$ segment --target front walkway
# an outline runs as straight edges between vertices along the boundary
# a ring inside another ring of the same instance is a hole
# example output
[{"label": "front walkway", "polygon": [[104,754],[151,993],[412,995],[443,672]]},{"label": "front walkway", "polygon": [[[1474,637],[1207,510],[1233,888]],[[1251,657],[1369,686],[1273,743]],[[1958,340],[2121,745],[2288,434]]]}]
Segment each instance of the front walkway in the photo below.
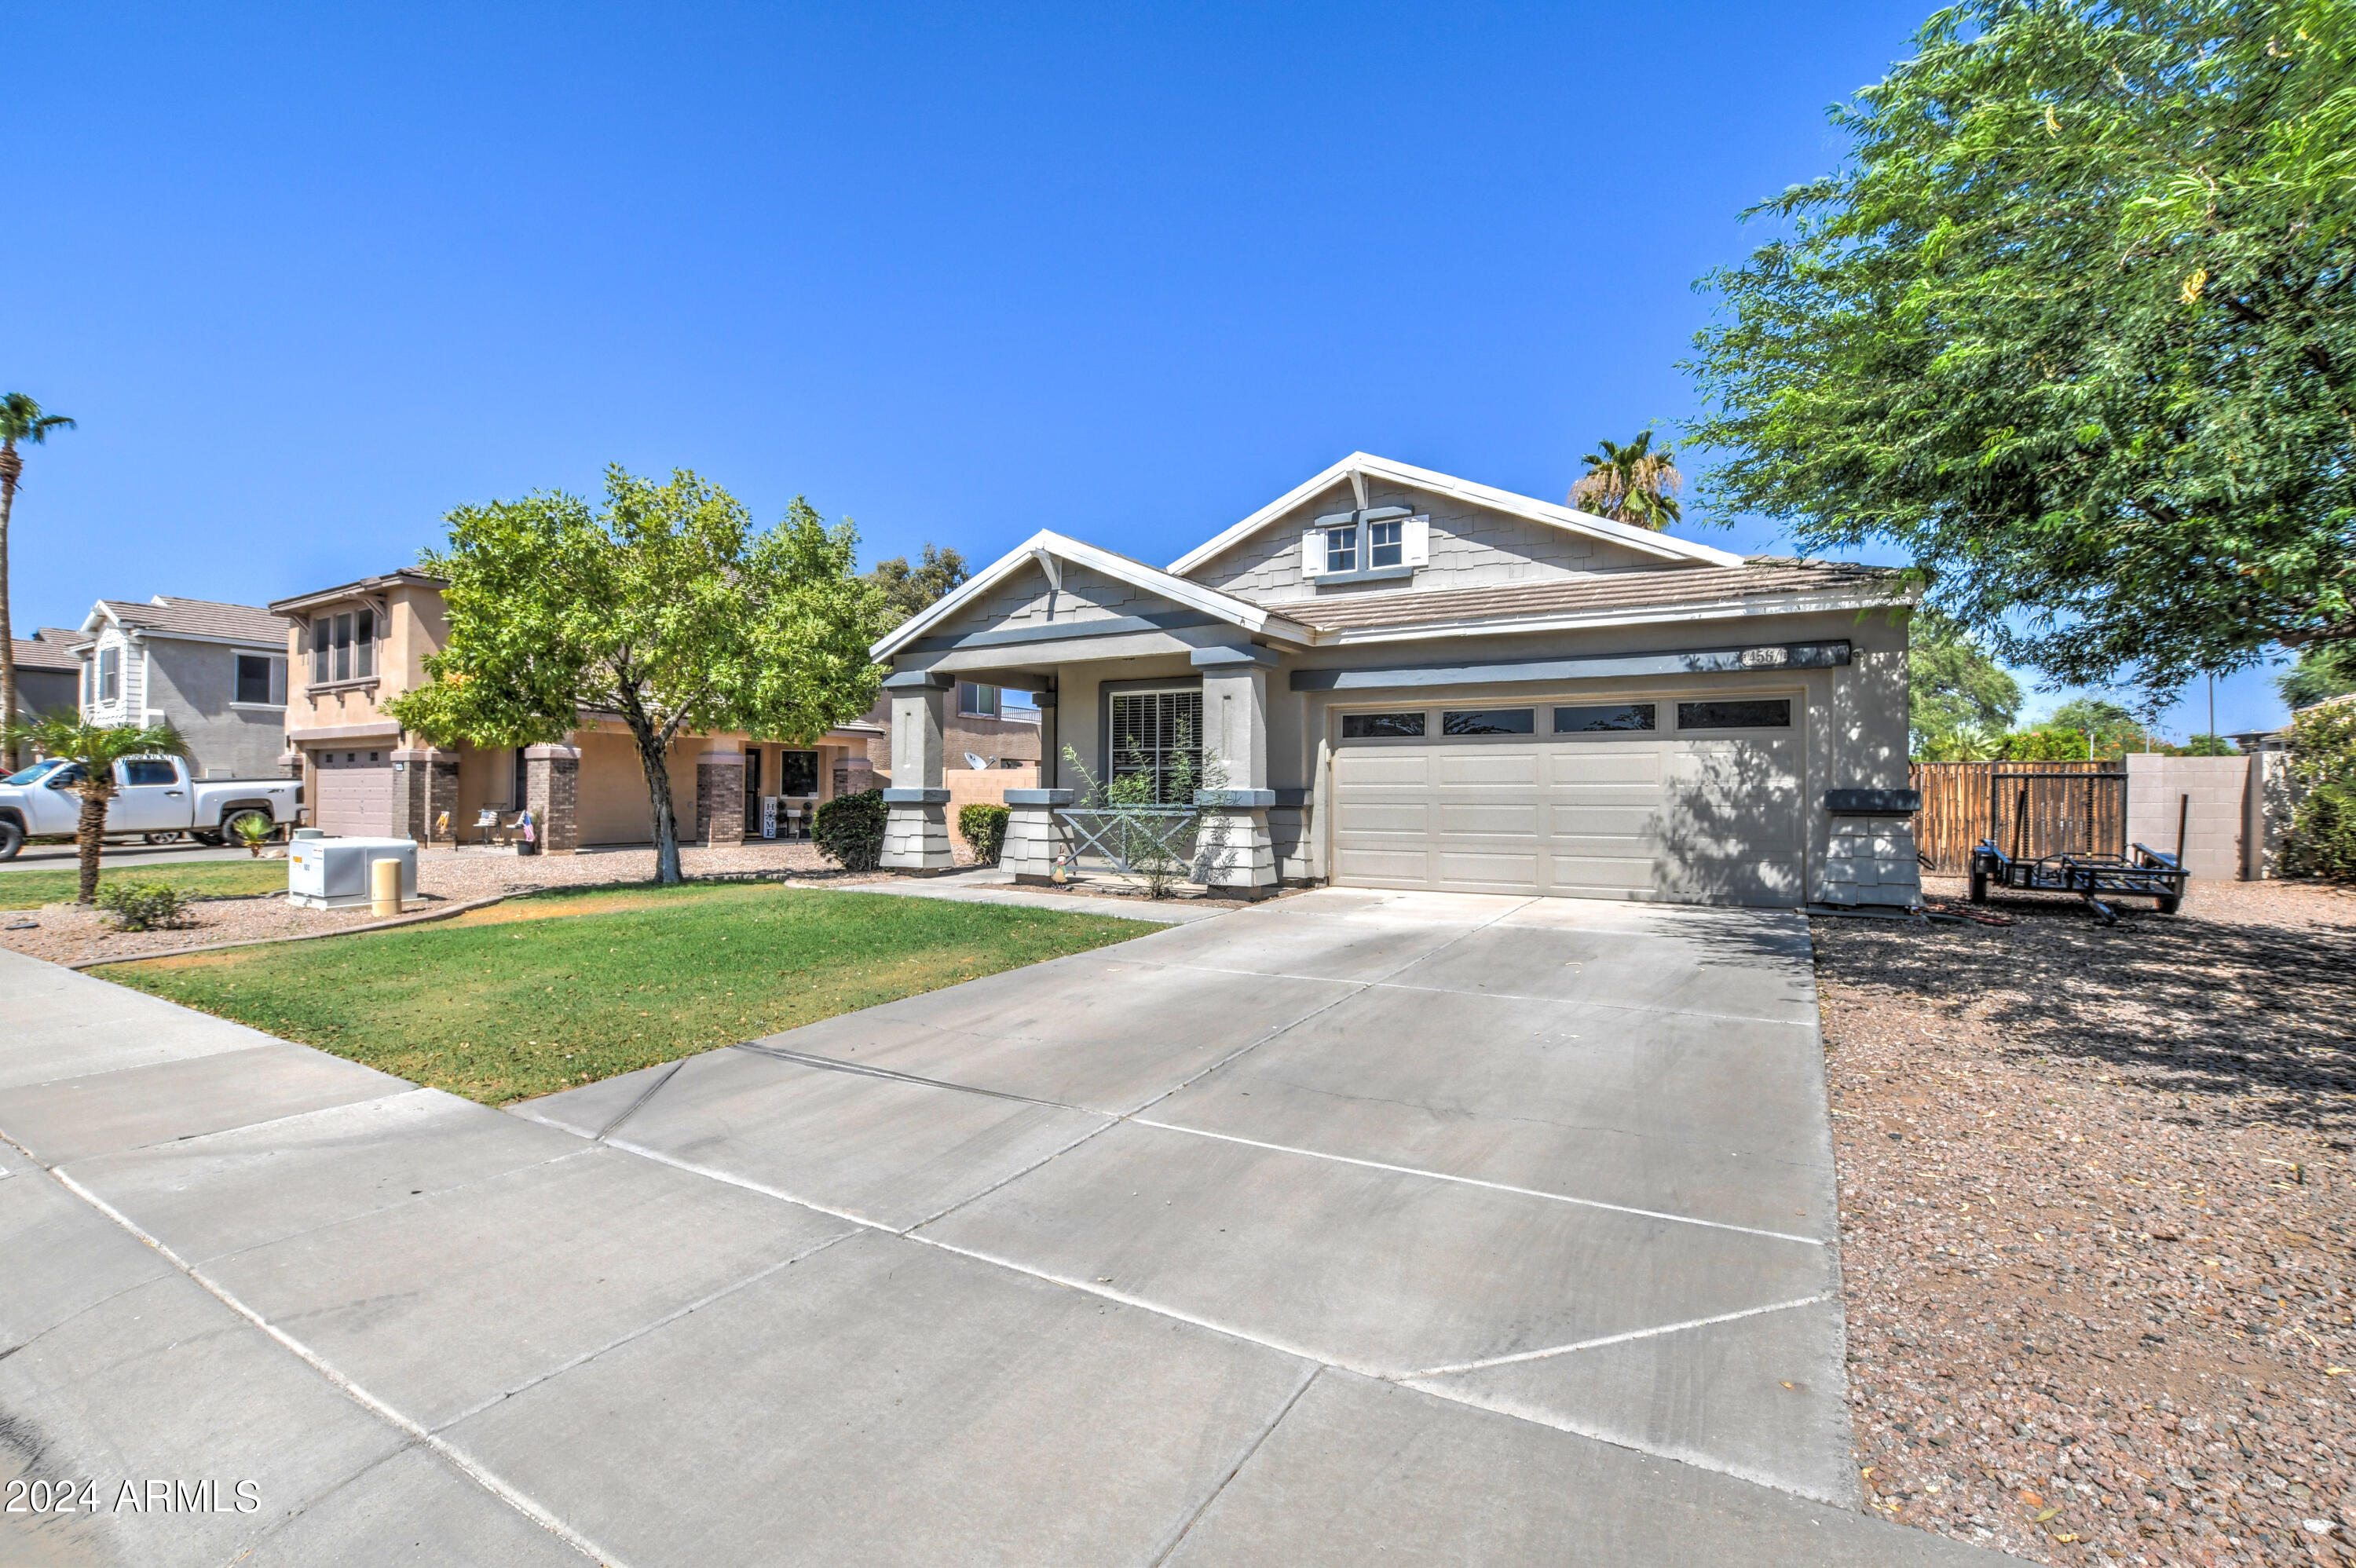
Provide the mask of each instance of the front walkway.
[{"label": "front walkway", "polygon": [[[1828,1143],[1805,930],[1794,916],[1330,891],[1151,934],[497,1113],[30,960],[0,955],[0,1429],[25,1476],[97,1482],[97,1514],[0,1517],[10,1562],[497,1562],[741,1563],[1933,1563],[1969,1550],[1853,1512]],[[131,1510],[118,1485],[155,1477],[216,1483],[213,1510]]]}]

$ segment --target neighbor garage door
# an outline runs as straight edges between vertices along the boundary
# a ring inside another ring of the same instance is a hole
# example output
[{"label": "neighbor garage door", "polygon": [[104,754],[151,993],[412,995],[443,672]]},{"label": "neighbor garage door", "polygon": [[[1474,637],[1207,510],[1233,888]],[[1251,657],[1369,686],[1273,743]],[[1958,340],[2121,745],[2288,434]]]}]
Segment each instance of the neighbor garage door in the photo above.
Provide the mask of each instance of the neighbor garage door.
[{"label": "neighbor garage door", "polygon": [[393,818],[393,766],[382,749],[321,752],[316,755],[316,786],[310,802],[312,825],[333,836],[380,837],[396,835]]},{"label": "neighbor garage door", "polygon": [[1802,698],[1746,694],[1731,698],[1662,697],[1610,703],[1586,699],[1346,711],[1334,716],[1332,851],[1334,881],[1345,885],[1757,904],[1798,903],[1804,888]]}]

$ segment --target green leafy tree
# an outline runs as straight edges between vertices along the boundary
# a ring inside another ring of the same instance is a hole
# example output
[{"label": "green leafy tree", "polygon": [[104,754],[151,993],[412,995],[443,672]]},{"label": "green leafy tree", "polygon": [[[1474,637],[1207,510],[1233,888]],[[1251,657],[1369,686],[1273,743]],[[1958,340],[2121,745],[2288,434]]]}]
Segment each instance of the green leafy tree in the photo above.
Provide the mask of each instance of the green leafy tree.
[{"label": "green leafy tree", "polygon": [[1652,451],[1653,432],[1646,429],[1624,445],[1607,440],[1598,442],[1598,451],[1582,456],[1589,471],[1572,485],[1568,503],[1593,515],[1659,531],[1680,519],[1681,507],[1676,497],[1684,482],[1668,447]]},{"label": "green leafy tree", "polygon": [[2293,667],[2274,677],[2274,685],[2287,706],[2297,710],[2356,690],[2356,646],[2342,645],[2319,645],[2302,648]]},{"label": "green leafy tree", "polygon": [[2079,698],[2061,704],[2039,727],[2084,735],[2094,757],[2115,757],[2130,751],[2157,749],[2146,728],[2127,708],[2112,699],[2097,698]]},{"label": "green leafy tree", "polygon": [[2014,722],[2023,701],[2019,683],[1983,650],[1968,630],[1935,608],[1925,608],[1912,616],[1910,631],[1909,676],[1909,718],[1914,755],[1926,761],[1960,761],[1986,759]]},{"label": "green leafy tree", "polygon": [[2072,683],[2122,682],[2156,693],[2259,661],[2268,644],[2337,644],[2356,636],[2356,9],[2342,0],[2161,0],[2132,7],[2101,0],[1970,0],[1935,13],[1917,37],[1917,53],[1832,114],[1851,149],[1844,168],[1752,208],[1782,231],[1743,262],[1703,280],[1721,303],[1690,364],[1707,404],[1688,436],[1721,456],[1705,481],[1705,505],[1784,519],[1804,549],[1894,540],[1935,574],[1935,597],[1967,624],[1997,628],[1996,653]]},{"label": "green leafy tree", "polygon": [[2190,756],[2233,756],[2240,753],[2227,737],[2204,732],[2190,735],[2182,748],[2174,750],[2176,754]]},{"label": "green leafy tree", "polygon": [[2003,737],[1999,749],[2001,760],[2018,762],[2083,761],[2090,759],[2089,741],[2085,733],[2079,731],[2040,727]]},{"label": "green leafy tree", "polygon": [[872,705],[880,677],[866,651],[886,624],[875,589],[854,575],[856,532],[848,521],[831,528],[798,496],[778,527],[757,532],[745,507],[724,490],[683,469],[660,485],[616,467],[607,469],[605,508],[560,492],[454,510],[445,547],[423,553],[424,569],[444,579],[450,635],[444,650],[424,661],[430,680],[386,705],[402,726],[440,744],[514,745],[558,741],[594,714],[617,715],[634,739],[650,793],[659,881],[680,880],[677,821],[667,765],[670,747],[682,733],[735,730],[803,743]]},{"label": "green leafy tree", "polygon": [[[35,400],[23,393],[0,394],[0,727],[15,723],[17,718],[17,688],[10,606],[8,531],[23,467],[18,443],[43,444],[51,432],[76,428],[73,419],[45,413]],[[10,740],[0,745],[7,772],[16,769],[16,741]]]},{"label": "green leafy tree", "polygon": [[2336,703],[2302,713],[2294,720],[2288,769],[2297,803],[2284,844],[2284,867],[2290,874],[2319,876],[2344,881],[2356,880],[2356,704]]},{"label": "green leafy tree", "polygon": [[168,723],[144,727],[96,725],[75,715],[59,713],[28,723],[17,722],[4,727],[8,745],[28,744],[44,756],[68,759],[75,773],[70,786],[80,798],[77,834],[79,877],[77,901],[89,905],[97,896],[108,804],[119,792],[113,766],[120,761],[141,756],[187,756],[188,749],[184,738]]},{"label": "green leafy tree", "polygon": [[927,541],[923,547],[921,563],[913,568],[905,556],[879,560],[866,576],[881,592],[893,626],[915,616],[967,581],[969,572],[960,553],[953,549],[941,549]]}]

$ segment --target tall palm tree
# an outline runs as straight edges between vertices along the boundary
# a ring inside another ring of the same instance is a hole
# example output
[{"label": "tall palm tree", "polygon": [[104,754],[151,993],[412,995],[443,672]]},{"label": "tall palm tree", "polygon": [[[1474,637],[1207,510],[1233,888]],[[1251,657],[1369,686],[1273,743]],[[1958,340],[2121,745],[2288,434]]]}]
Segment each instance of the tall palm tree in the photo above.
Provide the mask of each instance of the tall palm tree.
[{"label": "tall palm tree", "polygon": [[1625,446],[1605,439],[1598,443],[1600,451],[1581,457],[1590,471],[1574,484],[1568,497],[1570,505],[1609,519],[1659,530],[1680,519],[1681,509],[1675,496],[1684,483],[1669,447],[1651,451],[1652,431],[1644,431]]},{"label": "tall palm tree", "polygon": [[[51,431],[75,428],[73,419],[44,413],[35,400],[23,393],[0,394],[0,727],[15,725],[17,719],[17,688],[9,603],[8,562],[8,525],[23,465],[16,443],[42,444]],[[11,739],[0,746],[8,771],[16,771],[16,743]]]},{"label": "tall palm tree", "polygon": [[88,905],[96,899],[107,804],[118,792],[113,764],[128,758],[147,755],[187,756],[186,740],[168,723],[140,727],[95,725],[77,715],[52,714],[29,724],[13,723],[5,728],[9,746],[27,741],[46,756],[65,758],[79,767],[79,777],[70,785],[81,798],[77,833],[80,869],[78,901]]}]

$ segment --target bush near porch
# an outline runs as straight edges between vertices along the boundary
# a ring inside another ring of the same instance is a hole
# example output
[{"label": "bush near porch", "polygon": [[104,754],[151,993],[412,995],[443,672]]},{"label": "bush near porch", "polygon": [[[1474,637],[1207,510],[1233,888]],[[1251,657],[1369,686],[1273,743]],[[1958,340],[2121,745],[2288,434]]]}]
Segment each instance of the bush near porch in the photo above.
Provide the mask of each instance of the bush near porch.
[{"label": "bush near porch", "polygon": [[443,923],[370,934],[107,965],[98,976],[411,1079],[494,1105],[548,1093],[963,981],[1145,934],[1150,925],[1082,913],[760,885],[691,884],[538,893]]}]

